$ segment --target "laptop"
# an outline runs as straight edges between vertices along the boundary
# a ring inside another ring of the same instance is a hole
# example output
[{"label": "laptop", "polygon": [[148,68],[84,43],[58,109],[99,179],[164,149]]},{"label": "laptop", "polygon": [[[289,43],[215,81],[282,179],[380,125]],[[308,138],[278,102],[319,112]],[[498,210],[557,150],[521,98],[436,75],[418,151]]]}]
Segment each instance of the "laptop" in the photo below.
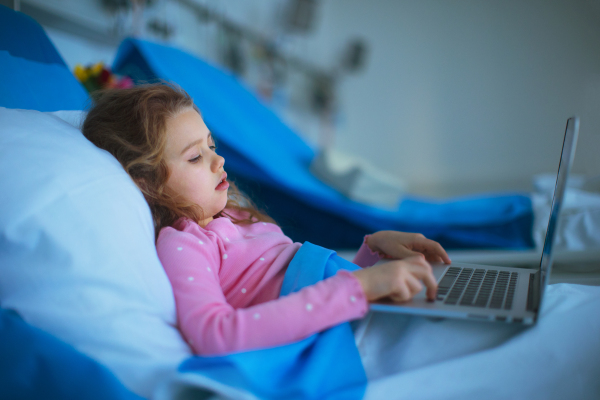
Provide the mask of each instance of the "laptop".
[{"label": "laptop", "polygon": [[395,303],[390,300],[383,300],[370,304],[370,311],[399,313],[432,317],[453,318],[484,321],[493,321],[531,325],[536,323],[551,270],[552,264],[552,249],[569,173],[574,157],[579,128],[579,117],[568,118],[561,154],[549,221],[539,266],[535,268],[504,267],[461,263],[443,264],[432,264],[433,271],[438,283],[438,289],[436,301],[427,301],[424,289],[409,302]]}]

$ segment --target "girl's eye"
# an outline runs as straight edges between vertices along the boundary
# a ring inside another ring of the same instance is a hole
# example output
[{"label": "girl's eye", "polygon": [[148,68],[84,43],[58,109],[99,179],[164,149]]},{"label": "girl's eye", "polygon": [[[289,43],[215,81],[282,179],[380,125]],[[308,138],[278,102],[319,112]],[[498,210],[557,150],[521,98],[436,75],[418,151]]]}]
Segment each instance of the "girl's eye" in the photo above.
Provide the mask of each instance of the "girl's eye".
[{"label": "girl's eye", "polygon": [[217,147],[216,145],[213,145],[209,147],[212,151],[216,151]]},{"label": "girl's eye", "polygon": [[189,160],[190,163],[196,163],[201,159],[201,155],[199,155]]}]

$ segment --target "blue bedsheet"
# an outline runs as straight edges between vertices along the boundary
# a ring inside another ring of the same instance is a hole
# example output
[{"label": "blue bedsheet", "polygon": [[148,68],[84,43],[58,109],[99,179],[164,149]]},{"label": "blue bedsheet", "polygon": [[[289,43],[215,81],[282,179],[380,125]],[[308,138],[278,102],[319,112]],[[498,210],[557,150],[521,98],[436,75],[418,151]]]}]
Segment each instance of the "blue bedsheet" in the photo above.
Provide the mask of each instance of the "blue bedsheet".
[{"label": "blue bedsheet", "polygon": [[71,346],[49,334],[28,324],[17,314],[10,310],[0,309],[0,398],[7,400],[15,399],[28,400],[46,399],[51,400],[102,400],[106,399],[119,400],[144,400],[126,388],[108,369],[89,357],[79,352]]},{"label": "blue bedsheet", "polygon": [[[355,342],[354,336],[349,323],[344,323],[302,340],[287,345],[220,356],[209,357],[195,356],[183,362],[178,371],[197,373],[234,388],[247,390],[262,399],[313,400],[319,399],[340,400],[362,400],[366,388],[367,378]],[[306,242],[295,255],[286,271],[280,295],[285,296],[336,274],[339,269],[356,270],[358,266],[337,256],[335,252]]]},{"label": "blue bedsheet", "polygon": [[234,76],[219,68],[176,48],[136,39],[126,39],[121,45],[113,65],[114,72],[131,75],[136,81],[152,82],[160,79],[177,83],[189,93],[201,110],[206,123],[218,140],[220,153],[226,158],[226,169],[232,178],[278,221],[286,234],[296,241],[310,241],[326,247],[338,249],[359,247],[363,236],[376,230],[388,229],[421,232],[448,248],[529,248],[535,246],[531,235],[533,216],[530,198],[521,194],[486,195],[442,201],[413,198],[404,199],[397,210],[385,210],[352,201],[319,180],[310,173],[308,167],[314,155],[313,150],[304,142]]},{"label": "blue bedsheet", "polygon": [[[203,112],[206,122],[219,141],[219,151],[226,159],[226,168],[231,177],[280,224],[285,233],[298,242],[310,241],[325,247],[339,249],[359,247],[365,234],[384,229],[420,232],[449,248],[503,248],[520,249],[533,247],[532,229],[533,213],[529,197],[521,194],[494,194],[440,201],[430,199],[406,198],[396,210],[384,210],[351,201],[313,176],[307,168],[314,156],[314,151],[232,75],[196,57],[175,48],[135,39],[127,39],[120,46],[113,68],[117,73],[126,73],[139,80],[164,79],[178,83],[189,92]],[[85,109],[88,99],[86,92],[69,70],[39,24],[25,15],[0,6],[0,106],[48,111]]]},{"label": "blue bedsheet", "polygon": [[85,90],[72,74],[40,25],[29,17],[0,5],[0,106],[11,108],[34,109],[40,111],[80,110],[85,108],[88,96]]}]

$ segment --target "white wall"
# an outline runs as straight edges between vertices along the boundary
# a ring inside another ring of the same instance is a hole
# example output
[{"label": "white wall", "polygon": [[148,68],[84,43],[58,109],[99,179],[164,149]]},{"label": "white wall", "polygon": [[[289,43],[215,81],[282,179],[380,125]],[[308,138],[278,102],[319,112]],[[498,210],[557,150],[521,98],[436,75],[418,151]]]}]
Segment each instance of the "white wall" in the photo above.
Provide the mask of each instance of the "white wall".
[{"label": "white wall", "polygon": [[[65,62],[73,72],[75,65],[80,64],[85,66],[102,62],[109,67],[112,63],[116,53],[116,47],[107,45],[101,45],[73,36],[58,29],[49,27],[45,27],[46,32],[55,46],[59,51]],[[65,51],[62,49],[68,49]]]},{"label": "white wall", "polygon": [[[340,86],[340,108],[335,145],[338,149],[360,156],[406,180],[415,193],[441,196],[487,190],[529,189],[533,174],[556,171],[566,118],[574,114],[581,116],[581,130],[574,171],[590,175],[600,175],[600,9],[598,0],[514,0],[492,1],[468,0],[320,0],[316,30],[304,38],[287,36],[281,42],[286,51],[298,54],[325,68],[333,67],[346,41],[357,36],[366,39],[370,47],[365,71],[345,76]],[[269,35],[280,34],[276,23],[285,0],[231,0],[223,1],[197,0],[215,7],[232,18]],[[178,27],[178,34],[172,42],[211,59],[215,56],[210,27],[198,25],[195,18],[172,1],[161,9]],[[78,45],[51,31],[50,35],[69,64],[77,57],[94,54],[78,50]],[[313,140],[315,127],[308,118],[287,118]],[[98,59],[106,58],[109,50],[98,46]],[[43,3],[65,3],[71,0],[51,0]]]},{"label": "white wall", "polygon": [[363,155],[380,166],[406,179],[417,192],[432,194],[464,193],[479,190],[496,190],[528,187],[533,174],[556,171],[566,118],[573,114],[581,116],[581,132],[574,171],[600,175],[600,14],[594,5],[584,0],[547,1],[525,0],[495,2],[474,0],[448,1],[332,1],[324,2],[321,30],[317,35],[333,44],[352,32],[366,37],[372,46],[367,70],[361,75],[345,80],[343,88],[345,119],[337,144],[342,150]]}]

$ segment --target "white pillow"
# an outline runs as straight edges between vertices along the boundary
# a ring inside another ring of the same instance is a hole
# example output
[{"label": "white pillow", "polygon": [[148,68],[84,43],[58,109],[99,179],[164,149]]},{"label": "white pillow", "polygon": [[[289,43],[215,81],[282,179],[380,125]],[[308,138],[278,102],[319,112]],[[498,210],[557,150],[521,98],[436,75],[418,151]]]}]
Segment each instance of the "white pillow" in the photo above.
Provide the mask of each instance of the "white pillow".
[{"label": "white pillow", "polygon": [[180,362],[192,353],[175,326],[176,316],[173,294],[167,277],[156,255],[153,226],[149,209],[141,193],[115,159],[108,153],[95,147],[74,127],[83,117],[82,112],[54,113],[0,108],[0,307],[16,310],[28,322],[56,336],[107,366],[128,387],[142,396],[150,397],[156,385],[173,373]]}]

